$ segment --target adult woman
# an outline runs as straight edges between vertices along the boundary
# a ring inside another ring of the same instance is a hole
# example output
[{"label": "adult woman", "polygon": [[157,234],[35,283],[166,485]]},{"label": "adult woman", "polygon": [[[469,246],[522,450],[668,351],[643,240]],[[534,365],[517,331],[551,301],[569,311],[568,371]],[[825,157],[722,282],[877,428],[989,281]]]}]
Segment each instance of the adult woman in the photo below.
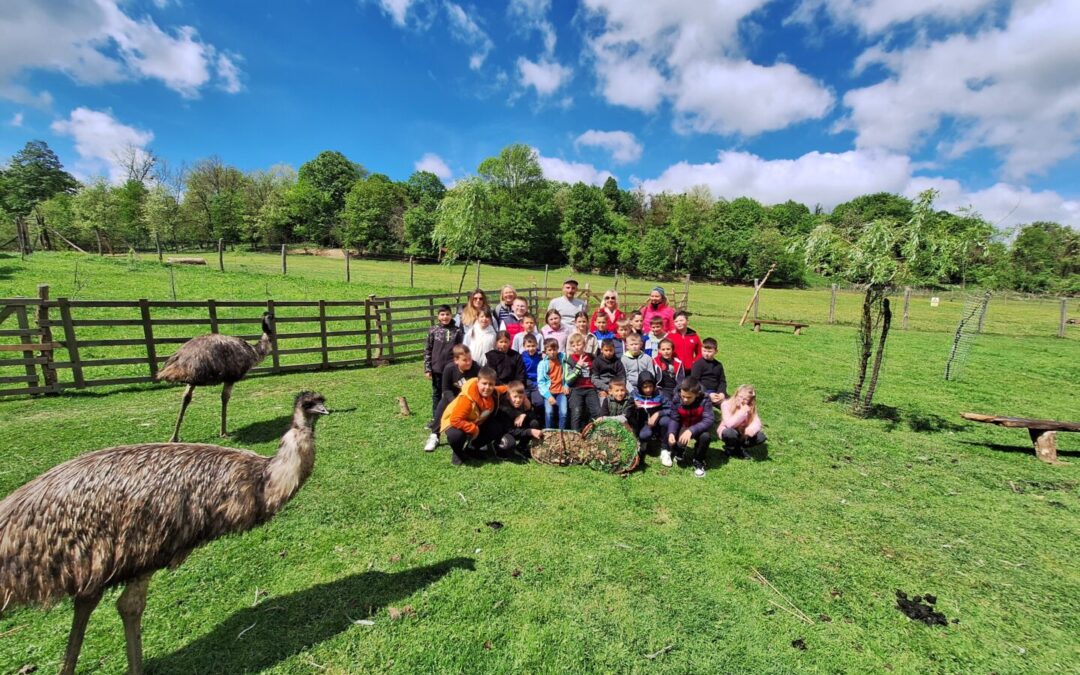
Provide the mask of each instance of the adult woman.
[{"label": "adult woman", "polygon": [[509,284],[505,284],[500,291],[500,302],[492,309],[495,321],[494,324],[501,327],[506,322],[516,323],[518,321],[512,310],[513,304],[517,296],[515,288]]},{"label": "adult woman", "polygon": [[675,329],[674,322],[674,309],[668,305],[666,295],[662,287],[658,286],[652,289],[649,300],[641,309],[644,326],[649,327],[653,316],[658,316],[662,318],[663,322],[663,329],[665,333],[670,333]]},{"label": "adult woman", "polygon": [[614,290],[609,290],[604,292],[600,306],[592,315],[590,323],[590,331],[597,331],[596,320],[597,316],[602,312],[608,317],[608,330],[615,332],[618,322],[627,317],[619,308],[618,303],[618,293]]},{"label": "adult woman", "polygon": [[456,321],[463,330],[468,331],[473,325],[480,314],[485,312],[492,320],[492,324],[495,325],[495,316],[488,303],[485,292],[480,289],[476,289],[470,294],[470,298],[457,315]]}]

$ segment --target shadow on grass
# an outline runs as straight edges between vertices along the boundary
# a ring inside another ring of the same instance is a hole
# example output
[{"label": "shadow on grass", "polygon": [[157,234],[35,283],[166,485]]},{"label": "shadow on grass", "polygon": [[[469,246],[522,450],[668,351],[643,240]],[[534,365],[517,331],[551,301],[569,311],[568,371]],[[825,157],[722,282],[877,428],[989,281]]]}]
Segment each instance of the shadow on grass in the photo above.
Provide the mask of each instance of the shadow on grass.
[{"label": "shadow on grass", "polygon": [[289,430],[292,422],[292,414],[286,414],[271,419],[253,423],[232,431],[232,436],[237,440],[244,443],[259,443],[272,441],[280,439],[285,432]]},{"label": "shadow on grass", "polygon": [[352,620],[374,617],[388,604],[407,598],[455,569],[474,569],[474,559],[459,557],[434,564],[394,573],[374,571],[356,574],[287,595],[270,599],[259,605],[236,612],[209,632],[169,655],[153,659],[146,664],[147,671],[154,673],[251,673],[261,671],[352,628],[359,631],[367,629],[353,627]]},{"label": "shadow on grass", "polygon": [[[905,411],[899,408],[878,403],[873,405],[863,418],[883,420],[887,422],[885,430],[891,432],[902,426],[906,426],[910,431],[925,433],[936,433],[946,431],[962,431],[965,427],[942,416],[918,411]],[[850,409],[853,398],[851,391],[842,391],[826,395],[825,402],[838,403]]]},{"label": "shadow on grass", "polygon": [[[961,442],[967,445],[979,447],[1001,452],[1025,454],[1035,457],[1035,453],[1032,444],[1022,445],[1009,445],[975,441],[965,440]],[[1080,457],[1080,451],[1071,450],[1067,450],[1059,448],[1057,452],[1058,456],[1071,457]]]}]

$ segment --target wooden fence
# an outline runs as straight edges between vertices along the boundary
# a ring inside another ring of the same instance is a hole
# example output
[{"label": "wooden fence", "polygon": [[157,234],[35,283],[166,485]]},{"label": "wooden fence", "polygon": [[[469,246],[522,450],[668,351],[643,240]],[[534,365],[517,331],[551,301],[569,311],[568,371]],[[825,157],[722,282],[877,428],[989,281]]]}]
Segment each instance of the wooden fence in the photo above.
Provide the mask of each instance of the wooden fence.
[{"label": "wooden fence", "polygon": [[[49,299],[48,286],[40,286],[39,297],[0,299],[0,396],[51,394],[73,389],[152,382],[159,368],[177,347],[194,336],[208,333],[226,333],[254,341],[260,337],[258,330],[264,310],[273,316],[272,352],[252,373],[277,373],[379,365],[422,356],[428,331],[441,304],[460,305],[471,293],[376,297],[353,300],[182,301]],[[518,291],[540,315],[548,300],[560,294],[562,289],[532,287]],[[626,307],[644,304],[647,293],[624,293],[619,296]],[[688,289],[673,296],[675,306],[687,307]],[[580,294],[594,309],[598,304],[587,287]],[[498,290],[486,292],[497,299]]]}]

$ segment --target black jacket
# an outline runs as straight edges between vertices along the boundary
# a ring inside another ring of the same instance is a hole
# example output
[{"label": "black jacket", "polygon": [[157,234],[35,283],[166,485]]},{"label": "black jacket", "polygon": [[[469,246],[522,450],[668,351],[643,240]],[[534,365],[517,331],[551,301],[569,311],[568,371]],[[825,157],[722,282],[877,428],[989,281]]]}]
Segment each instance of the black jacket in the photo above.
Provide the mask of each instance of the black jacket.
[{"label": "black jacket", "polygon": [[722,393],[727,397],[727,382],[724,369],[722,363],[715,359],[711,361],[701,358],[694,363],[691,369],[691,376],[697,378],[705,391],[717,393]]},{"label": "black jacket", "polygon": [[606,359],[600,354],[593,359],[592,374],[593,383],[599,391],[608,391],[612,379],[626,379],[626,370],[620,358],[617,357],[610,360]]},{"label": "black jacket", "polygon": [[[542,427],[536,412],[526,395],[522,408],[514,408],[509,393],[500,394],[497,420],[501,425],[502,433],[510,435],[519,441],[531,437],[530,429]],[[513,422],[520,414],[525,414],[526,418],[521,427],[516,427]]]},{"label": "black jacket", "polygon": [[429,331],[424,354],[424,372],[442,373],[447,364],[451,364],[453,360],[452,350],[455,345],[462,343],[464,334],[460,327],[452,322],[448,327],[440,325],[433,326]]},{"label": "black jacket", "polygon": [[506,384],[512,381],[519,381],[523,384],[527,383],[524,363],[518,351],[511,349],[504,353],[497,350],[492,350],[486,353],[486,365],[496,371],[497,384]]},{"label": "black jacket", "polygon": [[463,373],[454,362],[450,362],[443,371],[442,380],[442,389],[443,393],[449,392],[452,396],[456,396],[461,393],[461,389],[465,381],[478,376],[480,366],[474,361],[469,369]]}]

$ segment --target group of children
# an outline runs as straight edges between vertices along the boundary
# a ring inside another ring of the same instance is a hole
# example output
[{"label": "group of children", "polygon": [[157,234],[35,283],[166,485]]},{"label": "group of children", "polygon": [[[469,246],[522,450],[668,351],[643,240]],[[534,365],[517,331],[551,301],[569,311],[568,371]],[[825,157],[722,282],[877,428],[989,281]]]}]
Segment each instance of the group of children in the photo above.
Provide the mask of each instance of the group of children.
[{"label": "group of children", "polygon": [[[504,287],[502,301],[495,309],[489,307],[482,291],[475,291],[457,316],[445,305],[437,309],[437,324],[429,331],[424,360],[425,375],[431,379],[433,415],[425,451],[434,451],[444,434],[455,466],[489,448],[504,457],[516,452],[526,457],[529,440],[543,438],[543,429],[571,429],[580,431],[591,421],[613,417],[629,425],[637,436],[642,454],[653,440],[659,441],[661,463],[667,467],[678,461],[692,465],[696,476],[705,476],[705,456],[713,440],[721,439],[729,456],[748,457],[747,448],[765,441],[753,388],[744,384],[729,398],[723,365],[716,359],[717,343],[713,338],[701,339],[688,325],[688,311],[664,311],[663,288],[654,289],[650,303],[626,317],[618,308],[614,290],[604,294],[604,304],[590,318],[581,300],[575,298],[577,283],[568,279],[563,296],[552,301],[540,329],[525,300],[515,297],[512,287]],[[647,314],[650,330],[643,334]]]}]

